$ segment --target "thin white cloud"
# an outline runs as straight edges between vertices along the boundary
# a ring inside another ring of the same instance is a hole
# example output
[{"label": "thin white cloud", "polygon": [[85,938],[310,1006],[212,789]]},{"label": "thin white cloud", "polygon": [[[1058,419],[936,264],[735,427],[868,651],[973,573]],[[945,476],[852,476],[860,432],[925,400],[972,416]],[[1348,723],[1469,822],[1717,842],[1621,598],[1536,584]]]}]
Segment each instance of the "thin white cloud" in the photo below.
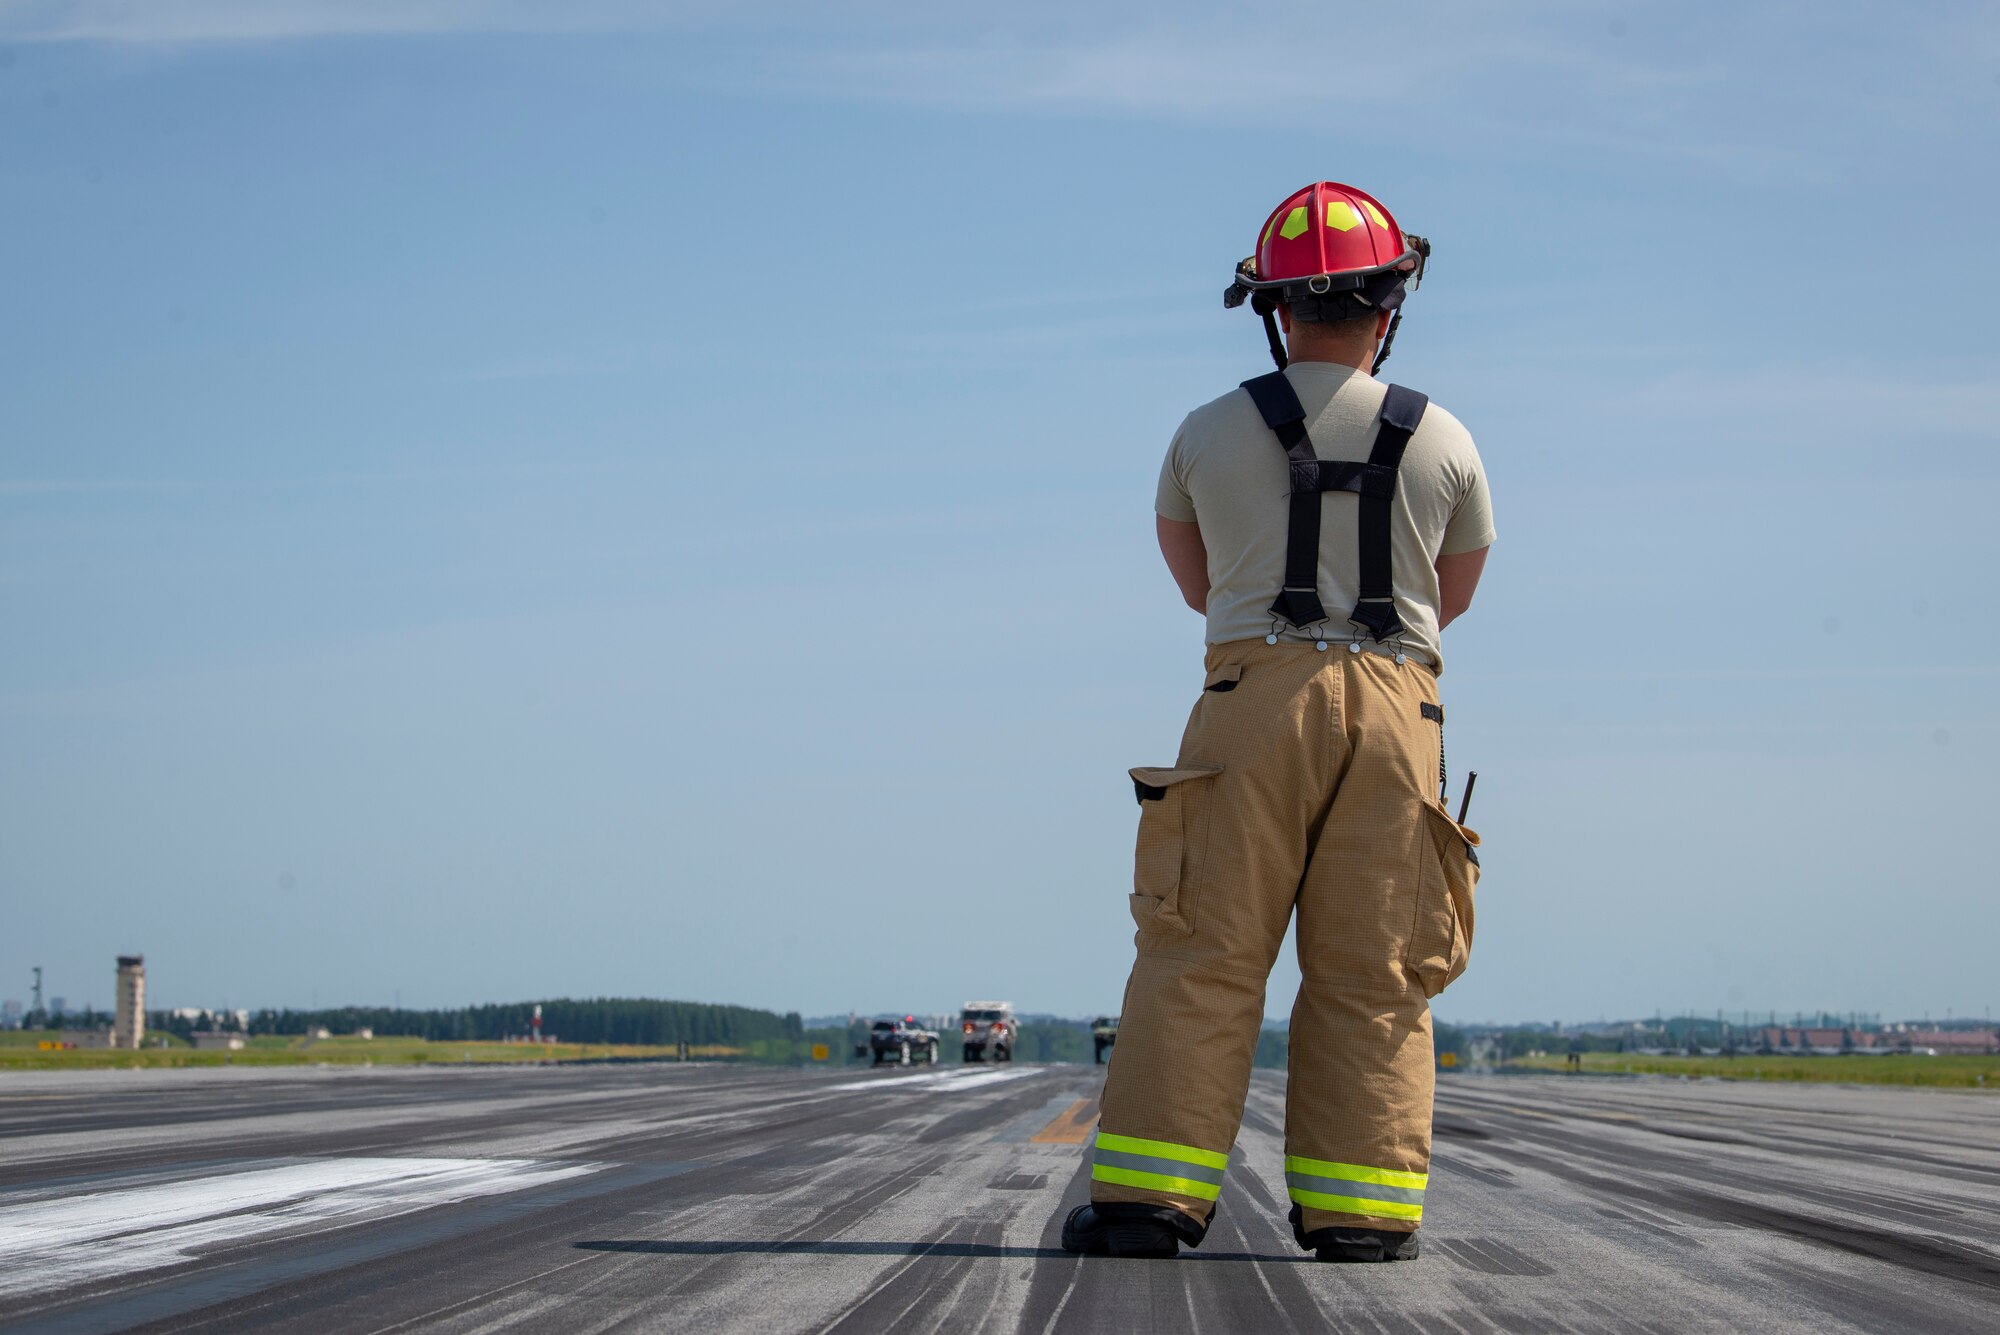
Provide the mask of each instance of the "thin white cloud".
[{"label": "thin white cloud", "polygon": [[722,6],[708,2],[640,3],[635,0],[564,0],[560,3],[532,3],[527,0],[17,0],[0,4],[0,39],[24,42],[91,42],[153,44],[239,43],[324,37],[492,32],[577,32],[658,28],[722,12]]},{"label": "thin white cloud", "polygon": [[1022,0],[1001,15],[856,0],[836,7],[781,0],[753,8],[701,0],[0,0],[0,41],[190,45],[365,36],[692,31],[723,39],[674,77],[710,81],[718,92],[877,101],[1017,114],[1096,114],[1249,126],[1321,124],[1334,141],[1416,139],[1477,152],[1479,144],[1537,142],[1553,154],[1618,152],[1709,159],[1741,176],[1826,177],[1825,158],[1864,159],[1885,139],[1956,139],[1989,133],[1991,52],[2000,48],[2000,19],[1989,6],[1939,3],[1919,23],[1883,25],[1878,13],[1799,2],[1696,11],[1662,0],[1636,0],[1614,7],[1586,0],[1544,0],[1501,7],[1450,0],[1417,0],[1382,14],[1293,0],[1219,9],[1110,1],[1086,7]]},{"label": "thin white cloud", "polygon": [[850,47],[829,51],[778,52],[773,73],[778,80],[825,94],[980,109],[1060,111],[1103,109],[1201,119],[1218,113],[1275,112],[1283,103],[1361,107],[1389,91],[1393,80],[1382,71],[1364,71],[1355,79],[1291,81],[1269,67],[1222,53],[1197,29],[1095,39]]},{"label": "thin white cloud", "polygon": [[1654,418],[1690,419],[1731,426],[1734,432],[1770,437],[1807,437],[1824,441],[1891,440],[1943,434],[1992,438],[2000,429],[2000,379],[1989,368],[1973,368],[1962,377],[1913,377],[1859,365],[1848,368],[1762,368],[1750,371],[1674,372],[1622,400],[1630,410]]},{"label": "thin white cloud", "polygon": [[[1417,109],[1459,101],[1466,76],[1478,70],[1641,83],[1676,83],[1710,76],[1675,70],[1632,72],[1590,52],[1570,25],[1534,25],[1484,10],[1454,7],[1452,23],[1404,51],[1356,40],[1350,15],[1320,7],[1270,3],[1250,10],[1173,12],[1155,7],[1121,20],[1091,9],[1081,21],[1033,11],[1000,33],[937,23],[844,33],[817,47],[779,47],[771,56],[771,73],[789,86],[849,97],[984,109],[1126,112],[1196,120],[1249,118],[1272,124],[1346,108],[1358,119],[1326,122],[1329,132],[1390,133],[1396,118]],[[1498,101],[1487,111],[1504,116],[1508,105]]]},{"label": "thin white cloud", "polygon": [[1731,682],[1960,680],[2000,676],[2000,665],[1948,665],[1900,662],[1888,666],[1862,667],[1795,665],[1774,668],[1670,669],[1588,669],[1564,667],[1517,670],[1462,670],[1454,674],[1461,683],[1525,682],[1608,683],[1688,681]]},{"label": "thin white cloud", "polygon": [[284,489],[313,489],[349,486],[400,486],[435,483],[460,483],[469,478],[536,477],[571,471],[568,467],[483,465],[474,467],[435,467],[259,477],[212,477],[0,478],[0,498],[132,494],[159,494]]},{"label": "thin white cloud", "polygon": [[[1277,2],[1234,10],[1149,8],[1108,17],[1103,10],[1012,9],[1005,27],[986,29],[947,18],[821,31],[814,42],[775,39],[759,55],[753,86],[777,93],[1017,114],[1122,116],[1246,128],[1321,126],[1331,142],[1454,146],[1469,155],[1538,145],[1548,157],[1678,159],[1746,182],[1843,180],[1887,140],[1919,134],[1931,142],[1985,135],[1990,103],[1981,53],[1997,41],[1992,18],[1941,9],[1935,23],[1891,29],[1824,7],[1785,5],[1697,14],[1669,5],[1630,4],[1617,9],[1569,0],[1504,7],[1412,2],[1380,37],[1359,31],[1351,9]],[[1799,61],[1820,71],[1816,78],[1795,75]]]},{"label": "thin white cloud", "polygon": [[197,484],[167,479],[125,478],[81,479],[74,478],[22,479],[0,478],[0,498],[69,495],[133,493],[154,493],[186,490]]}]

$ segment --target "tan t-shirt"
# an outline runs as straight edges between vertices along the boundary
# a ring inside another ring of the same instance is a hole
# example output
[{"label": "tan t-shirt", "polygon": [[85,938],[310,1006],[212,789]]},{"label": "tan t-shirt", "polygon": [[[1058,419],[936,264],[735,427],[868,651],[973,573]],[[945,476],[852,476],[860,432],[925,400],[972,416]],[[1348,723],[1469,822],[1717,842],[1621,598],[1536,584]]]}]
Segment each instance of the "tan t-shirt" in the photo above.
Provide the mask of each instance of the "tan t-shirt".
[{"label": "tan t-shirt", "polygon": [[[1247,393],[1239,388],[1189,413],[1173,439],[1160,475],[1155,511],[1169,520],[1198,523],[1205,544],[1210,582],[1206,637],[1209,644],[1264,637],[1275,630],[1285,640],[1362,641],[1364,649],[1394,650],[1368,640],[1366,630],[1347,621],[1358,587],[1357,497],[1344,491],[1325,494],[1322,512],[1318,593],[1329,619],[1319,634],[1294,629],[1268,612],[1283,583],[1290,478],[1285,453]],[[1436,557],[1484,549],[1495,539],[1487,481],[1474,442],[1458,420],[1432,402],[1409,443],[1399,467],[1393,526],[1393,568],[1401,647],[1419,654],[1440,671]],[[1318,458],[1365,461],[1372,447],[1385,384],[1354,368],[1320,362],[1295,362],[1285,371],[1306,412],[1306,425]]]}]

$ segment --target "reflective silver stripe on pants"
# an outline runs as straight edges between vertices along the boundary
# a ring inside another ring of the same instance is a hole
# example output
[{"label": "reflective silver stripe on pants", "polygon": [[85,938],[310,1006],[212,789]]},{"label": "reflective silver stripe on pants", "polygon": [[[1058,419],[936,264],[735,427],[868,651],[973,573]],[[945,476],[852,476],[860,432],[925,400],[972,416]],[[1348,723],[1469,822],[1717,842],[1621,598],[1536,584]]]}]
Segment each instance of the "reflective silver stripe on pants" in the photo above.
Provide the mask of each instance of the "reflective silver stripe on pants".
[{"label": "reflective silver stripe on pants", "polygon": [[1224,1182],[1224,1170],[1190,1162],[1109,1149],[1099,1146],[1094,1150],[1094,1162],[1098,1165],[1154,1174],[1211,1184],[1219,1187]]},{"label": "reflective silver stripe on pants", "polygon": [[1286,1175],[1288,1186],[1295,1189],[1319,1194],[1398,1203],[1420,1206],[1424,1203],[1424,1189],[1402,1188],[1369,1182],[1324,1177],[1289,1170]]}]

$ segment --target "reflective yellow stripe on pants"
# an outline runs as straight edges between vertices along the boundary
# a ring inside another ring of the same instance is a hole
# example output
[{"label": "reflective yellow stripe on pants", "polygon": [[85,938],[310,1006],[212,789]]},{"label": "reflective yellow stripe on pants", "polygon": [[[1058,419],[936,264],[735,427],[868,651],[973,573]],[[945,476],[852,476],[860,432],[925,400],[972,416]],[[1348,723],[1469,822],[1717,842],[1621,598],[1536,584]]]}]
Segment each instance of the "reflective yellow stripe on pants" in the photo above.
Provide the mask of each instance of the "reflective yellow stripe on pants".
[{"label": "reflective yellow stripe on pants", "polygon": [[1098,1181],[1212,1201],[1218,1198],[1228,1160],[1226,1154],[1174,1143],[1098,1132],[1095,1139],[1092,1178]]},{"label": "reflective yellow stripe on pants", "polygon": [[1421,1220],[1427,1175],[1287,1155],[1285,1162],[1290,1199],[1299,1205],[1321,1210],[1394,1219]]}]

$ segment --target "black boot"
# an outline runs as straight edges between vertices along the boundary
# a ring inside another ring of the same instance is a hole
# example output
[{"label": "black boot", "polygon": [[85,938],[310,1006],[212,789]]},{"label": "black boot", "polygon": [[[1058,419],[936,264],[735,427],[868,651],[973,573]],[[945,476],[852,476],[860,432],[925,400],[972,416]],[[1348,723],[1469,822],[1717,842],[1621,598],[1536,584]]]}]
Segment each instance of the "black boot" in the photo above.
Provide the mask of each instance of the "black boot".
[{"label": "black boot", "polygon": [[1360,1228],[1325,1227],[1304,1233],[1302,1208],[1294,1203],[1289,1214],[1289,1221],[1300,1248],[1315,1252],[1317,1260],[1329,1262],[1372,1262],[1410,1260],[1418,1257],[1420,1246],[1416,1233]]},{"label": "black boot", "polygon": [[1181,1243],[1197,1247],[1207,1228],[1180,1210],[1170,1207],[1136,1203],[1094,1203],[1076,1207],[1065,1220],[1061,1237],[1062,1248],[1073,1253],[1119,1257],[1174,1258]]}]

